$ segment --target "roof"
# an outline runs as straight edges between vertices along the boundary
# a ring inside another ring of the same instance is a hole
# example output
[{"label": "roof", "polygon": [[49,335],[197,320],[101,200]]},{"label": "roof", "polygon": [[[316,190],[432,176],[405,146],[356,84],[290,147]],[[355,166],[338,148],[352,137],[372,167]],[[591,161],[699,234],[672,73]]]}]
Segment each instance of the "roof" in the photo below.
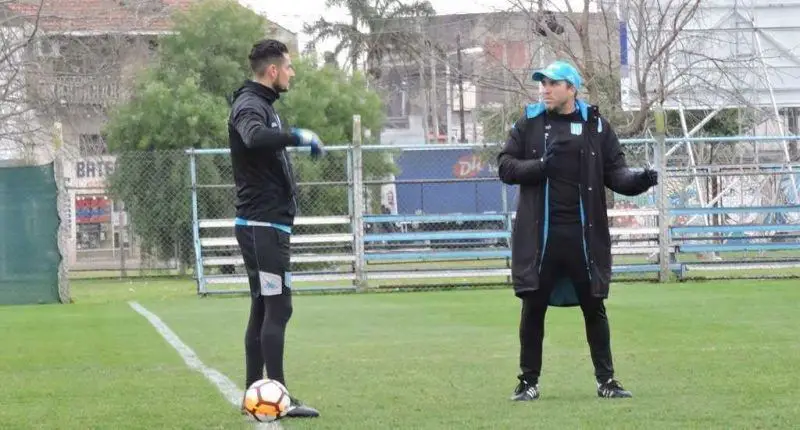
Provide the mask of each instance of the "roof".
[{"label": "roof", "polygon": [[[196,0],[44,0],[39,18],[39,27],[43,32],[56,33],[98,33],[117,32],[121,33],[136,32],[158,33],[171,30],[172,25],[171,14],[177,10],[184,10]],[[32,18],[36,17],[40,0],[18,0],[5,6],[13,13]]]},{"label": "roof", "polygon": [[286,27],[279,24],[278,23],[267,18],[265,18],[269,24],[279,30],[292,35],[297,35],[297,32],[291,30]]}]

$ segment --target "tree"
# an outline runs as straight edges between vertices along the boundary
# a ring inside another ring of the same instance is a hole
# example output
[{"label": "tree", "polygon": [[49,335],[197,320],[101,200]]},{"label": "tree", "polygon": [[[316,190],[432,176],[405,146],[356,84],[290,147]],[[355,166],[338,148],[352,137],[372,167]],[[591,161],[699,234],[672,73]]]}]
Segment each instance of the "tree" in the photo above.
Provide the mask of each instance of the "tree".
[{"label": "tree", "polygon": [[[93,139],[86,133],[93,128],[92,119],[104,118],[109,107],[125,99],[130,92],[131,71],[148,62],[151,54],[150,44],[155,41],[155,36],[142,35],[135,31],[151,23],[165,20],[170,7],[154,8],[151,0],[127,0],[114,15],[121,22],[119,27],[109,30],[104,20],[90,22],[70,16],[70,6],[54,0],[0,0],[0,101],[1,147],[15,147],[29,157],[49,157],[52,123],[62,123],[66,135],[85,135],[80,144],[70,141],[62,148],[66,157],[98,155],[105,151],[107,145],[100,139]],[[84,29],[88,24],[93,31],[71,31]]]},{"label": "tree", "polygon": [[[366,80],[362,74],[357,72],[350,78],[343,71],[330,65],[319,68],[308,58],[294,63],[298,72],[292,84],[292,90],[278,101],[277,107],[285,123],[314,130],[327,145],[345,145],[352,141],[352,119],[355,114],[360,114],[362,130],[369,130],[368,136],[378,136],[384,120],[383,102],[378,94],[367,88]],[[302,215],[328,215],[349,213],[346,187],[317,185],[300,188],[299,202]],[[346,153],[339,151],[331,151],[321,160],[311,160],[304,154],[293,157],[293,164],[297,175],[304,182],[338,182],[347,181]],[[394,172],[394,166],[383,158],[383,154],[365,151],[363,157],[364,180],[377,179]],[[363,140],[365,144],[376,142],[373,138]]]},{"label": "tree", "polygon": [[331,66],[335,68],[339,68],[338,60],[337,60],[335,55],[334,53],[330,51],[326,51],[324,54],[324,64],[327,66]]},{"label": "tree", "polygon": [[[161,258],[174,257],[176,248],[183,262],[189,261],[191,253],[191,215],[188,162],[182,151],[187,148],[210,148],[223,146],[227,139],[227,95],[248,76],[247,57],[253,42],[263,37],[267,28],[266,20],[231,0],[205,0],[174,16],[174,33],[159,39],[157,60],[137,77],[131,99],[111,111],[104,131],[109,150],[117,155],[117,165],[114,173],[109,179],[109,191],[116,200],[123,201],[135,234],[142,239],[142,246]],[[199,190],[199,213],[203,218],[223,217],[231,202],[229,189]],[[198,178],[205,184],[220,184],[230,179],[228,161],[222,157],[197,157]]]},{"label": "tree", "polygon": [[[105,130],[110,150],[117,153],[117,167],[110,181],[112,195],[124,203],[134,229],[144,245],[163,257],[174,255],[177,247],[184,262],[191,257],[191,214],[189,165],[183,149],[227,147],[228,96],[251,75],[247,58],[253,42],[264,37],[268,27],[265,19],[231,0],[205,0],[175,18],[175,33],[163,37],[158,49],[158,61],[144,71],[137,80],[132,98],[112,112]],[[297,74],[290,91],[282,96],[277,107],[285,125],[312,128],[329,144],[348,142],[352,133],[352,114],[360,114],[365,128],[377,132],[383,120],[379,97],[367,89],[363,78],[357,74],[352,79],[330,66],[319,70],[311,60],[295,59],[294,64]],[[306,155],[295,157],[295,172],[302,181],[346,180],[344,154],[312,164]],[[347,202],[334,187],[310,188],[315,194],[301,187],[301,209],[304,214],[326,214],[347,207]],[[198,189],[200,218],[233,218],[233,188]],[[220,156],[197,156],[197,181],[203,184],[232,185],[233,181],[229,157]],[[374,171],[390,170],[392,166],[377,166]]]},{"label": "tree", "polygon": [[390,53],[418,53],[420,37],[420,32],[416,28],[389,29],[387,25],[391,20],[402,18],[429,17],[435,15],[434,7],[426,0],[405,3],[399,0],[326,0],[326,7],[345,7],[352,18],[350,23],[332,22],[322,18],[313,23],[304,25],[304,32],[314,35],[307,49],[313,49],[317,44],[330,38],[339,39],[333,54],[338,56],[342,51],[349,50],[349,63],[353,71],[358,70],[358,60],[362,55],[366,55],[366,69],[369,76],[375,79],[380,77],[382,60]]},{"label": "tree", "polygon": [[[689,99],[698,94],[705,96],[713,92],[717,98],[732,100],[741,105],[748,105],[742,89],[748,85],[740,85],[742,71],[757,64],[757,59],[752,55],[731,55],[733,43],[729,37],[710,33],[706,30],[701,0],[632,0],[621,2],[585,0],[578,2],[547,0],[528,1],[514,0],[506,14],[514,30],[503,38],[526,44],[531,64],[523,70],[513,70],[500,63],[512,77],[505,85],[483,75],[472,79],[479,84],[514,94],[519,94],[534,98],[536,89],[530,82],[530,71],[556,58],[568,60],[576,65],[584,78],[585,86],[582,96],[600,107],[602,112],[615,126],[620,136],[641,136],[650,126],[651,109],[655,104],[674,99],[678,95]],[[626,22],[628,62],[630,66],[630,84],[621,87],[620,20]],[[714,108],[720,100],[695,100],[692,105]],[[635,101],[632,109],[623,110],[622,99],[623,91]],[[619,4],[622,19],[614,7]]]},{"label": "tree", "polygon": [[18,5],[8,0],[0,0],[0,154],[5,152],[32,163],[36,156],[35,148],[39,143],[38,138],[42,128],[34,115],[33,106],[30,102],[26,86],[25,72],[31,61],[31,55],[39,28],[39,21],[42,10],[42,1],[25,5]]},{"label": "tree", "polygon": [[485,143],[504,143],[508,137],[510,126],[516,122],[522,114],[522,109],[514,109],[507,106],[484,106],[476,109],[476,116],[483,129],[483,139]]}]

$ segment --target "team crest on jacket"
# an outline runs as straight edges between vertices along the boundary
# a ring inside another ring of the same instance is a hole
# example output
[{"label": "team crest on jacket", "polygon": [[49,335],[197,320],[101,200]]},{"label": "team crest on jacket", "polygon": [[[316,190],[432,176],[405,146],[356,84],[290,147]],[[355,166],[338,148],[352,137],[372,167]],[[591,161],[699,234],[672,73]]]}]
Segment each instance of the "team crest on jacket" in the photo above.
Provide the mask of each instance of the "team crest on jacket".
[{"label": "team crest on jacket", "polygon": [[581,135],[582,133],[582,123],[571,123],[571,134],[574,135]]}]

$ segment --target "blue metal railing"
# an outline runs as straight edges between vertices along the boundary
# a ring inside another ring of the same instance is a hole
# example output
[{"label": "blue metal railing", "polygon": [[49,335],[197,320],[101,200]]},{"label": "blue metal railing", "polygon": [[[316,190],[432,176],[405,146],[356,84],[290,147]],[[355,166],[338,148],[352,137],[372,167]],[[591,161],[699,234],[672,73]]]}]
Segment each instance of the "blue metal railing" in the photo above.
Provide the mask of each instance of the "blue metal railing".
[{"label": "blue metal railing", "polygon": [[[500,206],[488,211],[446,213],[447,203],[441,203],[435,213],[362,214],[364,231],[372,227],[362,238],[365,251],[360,255],[342,249],[339,243],[337,252],[349,252],[351,258],[374,264],[398,263],[398,268],[391,269],[401,277],[407,275],[411,277],[421,272],[405,268],[403,262],[440,262],[465,261],[506,260],[506,270],[510,256],[510,238],[513,226],[514,198],[506,195],[513,187],[501,184],[496,175],[467,178],[417,178],[365,179],[365,185],[423,186],[438,183],[451,183],[455,185],[470,183],[487,183],[500,185],[497,189],[502,195]],[[671,262],[668,269],[682,277],[690,263],[677,262],[681,253],[702,253],[800,251],[800,233],[800,223],[781,223],[776,221],[737,225],[671,225],[666,238],[652,233],[646,238],[623,238],[635,248],[637,240],[651,244],[640,249],[651,249],[657,245],[669,246],[676,261]],[[199,190],[208,184],[198,184],[196,158],[207,155],[224,155],[230,153],[227,148],[212,149],[187,149],[190,158],[193,229],[198,277],[198,291],[207,292],[203,247],[201,243],[202,230],[199,226]],[[800,206],[783,202],[770,206],[707,207],[672,207],[668,209],[671,218],[689,216],[795,214],[800,213]],[[398,151],[402,152],[447,151],[462,151],[498,147],[498,143],[482,144],[362,145],[362,151]],[[667,138],[666,143],[729,143],[740,142],[763,143],[800,140],[800,136],[732,136],[718,137]],[[792,176],[799,166],[775,162],[768,164],[750,165],[746,171],[732,171],[725,174]],[[659,272],[659,264],[640,264],[619,264],[614,266],[614,273]],[[499,269],[474,263],[465,271],[449,268],[441,269],[444,282],[466,271],[479,274],[483,269],[496,274]],[[304,272],[309,280],[315,276],[347,278],[346,268],[340,264],[333,268]],[[697,166],[708,175],[718,174],[706,169],[735,170],[743,166]],[[352,182],[338,184],[348,186],[349,216],[352,220],[354,208]],[[655,139],[625,139],[620,142],[626,145],[655,144]],[[685,176],[675,170],[691,171],[693,167],[669,168],[662,178]],[[327,148],[329,152],[346,151],[349,161],[352,148],[346,145],[334,145]],[[389,231],[374,226],[404,225],[403,230]],[[335,252],[320,248],[302,248],[303,252]],[[781,242],[769,242],[774,234],[780,235]],[[734,259],[725,262],[734,266],[742,261]],[[800,255],[792,255],[791,261],[800,262]],[[291,148],[290,151],[307,151],[305,148]],[[464,198],[468,196],[456,195],[452,198]]]}]

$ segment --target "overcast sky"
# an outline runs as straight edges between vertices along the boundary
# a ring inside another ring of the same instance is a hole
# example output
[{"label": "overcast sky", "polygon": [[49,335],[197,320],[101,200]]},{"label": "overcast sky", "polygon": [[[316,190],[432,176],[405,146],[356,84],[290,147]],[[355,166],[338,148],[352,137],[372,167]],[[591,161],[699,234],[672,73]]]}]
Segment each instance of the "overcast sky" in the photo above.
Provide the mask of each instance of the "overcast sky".
[{"label": "overcast sky", "polygon": [[[342,21],[348,21],[349,17],[344,9],[325,10],[325,0],[300,0],[280,1],[258,0],[239,0],[241,4],[246,4],[255,10],[266,15],[269,19],[292,31],[297,32],[301,51],[310,39],[308,35],[302,33],[303,22],[312,22],[318,19],[324,13],[329,20]],[[477,0],[471,3],[460,0],[429,0],[438,14],[476,13],[511,9],[513,3],[508,0]],[[319,54],[327,50],[331,50],[336,42],[330,40],[318,47]],[[569,0],[574,8],[582,8],[583,0]],[[515,4],[528,4],[531,0],[518,0]],[[553,4],[555,0],[545,0]],[[537,0],[531,2],[536,5]]]}]

